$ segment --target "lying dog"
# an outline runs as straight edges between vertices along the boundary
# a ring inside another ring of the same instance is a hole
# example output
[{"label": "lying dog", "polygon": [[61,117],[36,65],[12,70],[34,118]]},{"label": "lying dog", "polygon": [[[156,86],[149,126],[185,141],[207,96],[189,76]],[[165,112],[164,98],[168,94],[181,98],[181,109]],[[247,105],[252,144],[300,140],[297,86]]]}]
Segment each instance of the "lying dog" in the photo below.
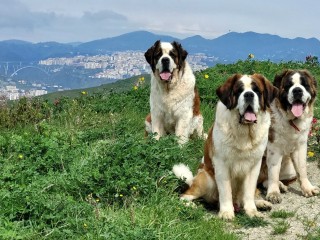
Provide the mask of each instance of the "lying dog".
[{"label": "lying dog", "polygon": [[298,179],[304,196],[309,197],[319,193],[319,188],[311,184],[307,176],[306,160],[307,152],[307,142],[313,116],[313,106],[315,101],[317,90],[317,83],[314,77],[306,70],[286,70],[275,77],[274,84],[279,90],[279,95],[275,100],[271,106],[272,112],[272,121],[267,149],[267,154],[266,165],[264,164],[260,173],[266,172],[265,168],[267,165],[268,180],[263,184],[268,187],[266,199],[274,203],[281,203],[281,198],[279,184],[282,190],[286,192],[286,188],[281,182],[291,182],[297,178]]},{"label": "lying dog", "polygon": [[197,91],[195,87],[195,77],[186,59],[188,53],[182,48],[181,44],[174,42],[171,43],[156,41],[152,47],[147,50],[145,57],[152,70],[151,77],[150,108],[150,114],[145,118],[146,133],[156,133],[155,139],[159,139],[162,136],[168,133],[174,133],[178,136],[180,145],[187,142],[190,136],[194,133],[199,136],[203,137],[203,118],[200,112],[200,99]]},{"label": "lying dog", "polygon": [[266,78],[259,74],[249,75],[244,75],[236,74],[228,79],[223,85],[218,88],[216,92],[220,100],[217,105],[216,110],[216,117],[213,126],[209,131],[204,150],[204,157],[196,175],[194,178],[188,167],[182,164],[173,166],[173,171],[177,177],[184,179],[190,188],[180,196],[182,198],[190,201],[201,197],[211,204],[219,199],[220,210],[218,216],[224,219],[232,219],[234,216],[234,210],[233,203],[243,207],[247,215],[251,217],[262,215],[257,211],[257,207],[269,209],[272,205],[268,202],[263,200],[254,200],[256,187],[261,164],[261,160],[267,145],[269,128],[271,123],[270,110],[269,108],[278,91]]}]

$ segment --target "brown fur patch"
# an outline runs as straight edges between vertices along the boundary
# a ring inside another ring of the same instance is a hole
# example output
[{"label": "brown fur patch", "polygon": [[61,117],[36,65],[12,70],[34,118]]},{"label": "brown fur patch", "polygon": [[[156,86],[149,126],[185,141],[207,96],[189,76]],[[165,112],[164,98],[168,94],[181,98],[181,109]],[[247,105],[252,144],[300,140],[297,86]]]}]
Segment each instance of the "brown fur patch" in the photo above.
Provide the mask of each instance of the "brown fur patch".
[{"label": "brown fur patch", "polygon": [[273,143],[275,138],[275,132],[273,127],[271,127],[269,128],[268,141],[272,143]]},{"label": "brown fur patch", "polygon": [[266,156],[263,156],[262,160],[261,167],[258,179],[257,184],[261,184],[268,179],[268,169],[266,161]]},{"label": "brown fur patch", "polygon": [[235,108],[237,104],[237,100],[234,94],[235,90],[234,89],[235,83],[243,76],[240,74],[234,74],[233,76],[229,77],[225,83],[218,88],[217,87],[216,93],[219,98],[224,105],[229,109]]},{"label": "brown fur patch", "polygon": [[297,179],[297,177],[295,177],[291,179],[287,179],[281,180],[282,183],[287,186],[292,183],[296,181]]},{"label": "brown fur patch", "polygon": [[278,89],[272,85],[272,83],[262,75],[260,74],[254,74],[252,75],[253,81],[253,83],[258,87],[261,94],[262,95],[259,100],[260,100],[260,104],[261,108],[265,111],[269,108],[271,103],[278,95]]},{"label": "brown fur patch", "polygon": [[200,109],[200,98],[199,93],[196,87],[195,86],[194,91],[195,94],[194,99],[193,112],[193,116],[197,116],[201,114]]},{"label": "brown fur patch", "polygon": [[212,135],[213,131],[213,126],[209,129],[208,134],[208,136],[205,143],[204,150],[204,162],[203,169],[214,179],[215,172],[214,169],[212,162],[212,157],[214,152],[214,148]]},{"label": "brown fur patch", "polygon": [[[146,116],[145,121],[151,124],[151,113],[150,113]],[[148,133],[145,129],[145,135],[144,133],[145,138],[148,137]]]},{"label": "brown fur patch", "polygon": [[190,188],[185,191],[182,195],[191,195],[195,197],[195,199],[196,199],[205,195],[206,194],[207,186],[207,181],[208,183],[207,177],[205,171],[200,171],[193,180],[193,182]]}]

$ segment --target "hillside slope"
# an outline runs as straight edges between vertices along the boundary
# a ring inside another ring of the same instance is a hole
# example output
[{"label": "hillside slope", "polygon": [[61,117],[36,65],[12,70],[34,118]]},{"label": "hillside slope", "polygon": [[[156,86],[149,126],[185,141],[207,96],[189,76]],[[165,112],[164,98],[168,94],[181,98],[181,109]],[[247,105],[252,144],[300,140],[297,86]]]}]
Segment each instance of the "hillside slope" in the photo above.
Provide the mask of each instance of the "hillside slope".
[{"label": "hillside slope", "polygon": [[[188,164],[192,170],[196,169],[203,154],[203,140],[193,139],[183,147],[179,146],[174,136],[168,136],[156,141],[151,138],[144,138],[144,118],[149,112],[149,85],[144,83],[134,90],[135,78],[124,83],[125,91],[117,92],[102,89],[96,94],[82,94],[80,89],[76,98],[68,92],[51,100],[38,98],[30,100],[22,99],[11,106],[2,105],[0,109],[0,164],[1,168],[0,181],[1,214],[0,227],[0,239],[160,239],[241,239],[241,233],[232,233],[230,229],[243,229],[247,226],[238,224],[250,221],[239,214],[234,222],[227,223],[217,219],[216,208],[196,201],[197,208],[187,207],[177,198],[183,189],[183,184],[171,174],[173,164],[181,162]],[[213,122],[216,100],[215,89],[232,74],[237,72],[246,73],[260,72],[270,79],[283,68],[308,68],[319,80],[320,76],[319,66],[292,62],[278,64],[248,60],[229,65],[218,65],[197,74],[197,83],[201,98],[201,108],[204,118],[204,128],[206,132]],[[319,162],[319,131],[310,140],[309,150],[315,154],[309,159]],[[316,239],[320,237],[320,226],[309,227],[308,234]],[[319,101],[316,106],[316,117],[320,118]],[[255,224],[262,221],[254,220]]]}]

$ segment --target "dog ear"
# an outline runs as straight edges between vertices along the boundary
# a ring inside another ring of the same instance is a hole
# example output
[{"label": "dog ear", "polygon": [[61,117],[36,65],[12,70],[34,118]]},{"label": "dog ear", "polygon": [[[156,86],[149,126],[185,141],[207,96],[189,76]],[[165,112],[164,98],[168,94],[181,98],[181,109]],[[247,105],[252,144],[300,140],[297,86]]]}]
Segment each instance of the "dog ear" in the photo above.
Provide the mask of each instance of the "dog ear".
[{"label": "dog ear", "polygon": [[234,85],[239,78],[240,80],[241,75],[239,74],[234,74],[233,76],[229,77],[225,83],[219,87],[217,88],[216,93],[220,100],[227,108],[227,109],[231,109],[235,107],[236,107],[237,101],[237,100],[234,94],[233,89]]},{"label": "dog ear", "polygon": [[285,111],[287,111],[290,105],[288,101],[288,93],[283,89],[282,84],[282,79],[286,76],[293,72],[294,71],[290,69],[286,69],[288,70],[285,70],[281,73],[276,75],[274,79],[273,85],[278,88],[278,97],[280,101],[280,103],[282,107]]},{"label": "dog ear", "polygon": [[267,108],[270,108],[270,105],[275,98],[278,97],[279,92],[278,88],[273,85],[272,84],[269,80],[262,75],[260,74],[254,74],[254,76],[258,78],[263,84],[264,89],[263,96],[263,108],[264,112]]},{"label": "dog ear", "polygon": [[286,70],[285,70],[281,73],[276,75],[273,82],[273,85],[279,89],[281,88],[281,84],[283,77],[287,75],[289,73],[293,71],[289,69],[288,69]]},{"label": "dog ear", "polygon": [[188,52],[185,50],[183,48],[181,44],[175,41],[171,43],[174,48],[178,51],[179,59],[179,69],[182,65],[183,67],[183,64],[186,58],[187,58]]},{"label": "dog ear", "polygon": [[144,55],[147,62],[148,62],[152,69],[152,71],[156,71],[155,70],[154,55],[155,51],[159,46],[160,44],[160,40],[157,40],[152,47],[151,47],[146,51]]},{"label": "dog ear", "polygon": [[[305,74],[307,76],[309,83],[311,91],[311,97],[314,98],[316,97],[317,93],[317,88],[318,84],[316,79],[309,71],[305,69],[306,70],[301,70],[301,72]],[[310,81],[311,79],[311,83]]]}]

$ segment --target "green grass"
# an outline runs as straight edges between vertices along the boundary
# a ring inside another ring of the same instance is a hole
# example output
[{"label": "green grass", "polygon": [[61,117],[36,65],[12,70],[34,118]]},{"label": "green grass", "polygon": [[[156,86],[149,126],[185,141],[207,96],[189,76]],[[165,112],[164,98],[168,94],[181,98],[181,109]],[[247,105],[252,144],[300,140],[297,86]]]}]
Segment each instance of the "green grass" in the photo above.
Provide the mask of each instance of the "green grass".
[{"label": "green grass", "polygon": [[283,210],[279,210],[277,211],[273,211],[270,216],[272,218],[279,218],[284,219],[292,217],[295,215],[295,212],[287,211]]},{"label": "green grass", "polygon": [[[203,141],[199,139],[190,140],[183,148],[177,144],[177,139],[173,136],[164,137],[157,141],[150,138],[144,139],[144,118],[149,111],[149,78],[136,90],[132,89],[140,77],[91,90],[87,89],[50,95],[30,100],[24,99],[0,107],[0,200],[0,239],[197,239],[240,239],[225,227],[225,222],[218,219],[216,214],[207,211],[201,203],[196,208],[186,207],[178,199],[182,183],[172,175],[171,168],[176,163],[182,162],[188,164],[195,171],[203,154]],[[301,63],[282,63],[260,62],[249,60],[230,65],[219,65],[196,74],[202,102],[201,108],[204,118],[204,130],[208,130],[214,120],[214,107],[217,101],[215,90],[227,77],[236,72],[247,73],[259,72],[271,79],[273,75],[285,68],[307,68],[320,80],[320,67]],[[236,221],[242,227],[253,227],[265,225],[261,219],[250,219],[239,214]],[[319,145],[316,140],[319,134],[315,131],[310,148],[314,153],[313,160],[319,161]],[[315,111],[316,117],[320,117],[318,100]]]},{"label": "green grass", "polygon": [[273,229],[273,234],[276,235],[284,234],[290,227],[290,225],[287,221],[281,220],[283,221],[278,221],[278,222],[274,224]]},{"label": "green grass", "polygon": [[251,218],[243,213],[239,213],[241,214],[236,215],[235,221],[234,221],[237,226],[247,228],[262,227],[266,226],[270,223],[262,218],[258,217],[253,217]]}]

